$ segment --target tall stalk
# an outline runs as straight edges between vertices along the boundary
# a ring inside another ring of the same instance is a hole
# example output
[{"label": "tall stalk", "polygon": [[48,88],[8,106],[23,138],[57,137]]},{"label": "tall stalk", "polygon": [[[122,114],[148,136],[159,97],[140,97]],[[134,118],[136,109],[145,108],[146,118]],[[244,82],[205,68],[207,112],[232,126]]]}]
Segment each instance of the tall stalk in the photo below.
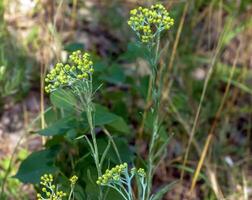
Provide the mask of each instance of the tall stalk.
[{"label": "tall stalk", "polygon": [[[98,148],[96,138],[94,125],[93,120],[92,106],[93,105],[89,106],[88,105],[86,113],[90,130],[91,135],[92,139],[92,143],[94,152],[93,151],[93,156],[97,171],[98,176],[99,178],[102,174],[102,172],[100,164]],[[99,188],[99,200],[103,200],[103,196],[101,188]]]},{"label": "tall stalk", "polygon": [[[95,113],[94,112],[92,100],[93,94],[92,79],[92,75],[90,78],[90,81],[83,83],[79,84],[80,88],[78,88],[78,86],[74,88],[76,91],[82,104],[84,109],[83,109],[86,113],[86,115],[90,131],[91,137],[91,142],[89,138],[84,135],[84,136],[88,143],[90,147],[95,164],[97,170],[97,174],[99,178],[102,174],[101,163],[99,157],[99,152],[96,137],[95,130],[94,115]],[[101,188],[99,188],[99,197],[98,195],[99,200],[103,200],[103,194]]]},{"label": "tall stalk", "polygon": [[[91,135],[91,139],[84,134],[83,136],[86,140],[90,148],[94,161],[97,171],[97,175],[98,177],[102,175],[102,158],[100,161],[99,155],[96,137],[95,131],[94,114],[95,114],[92,101],[93,97],[93,85],[92,76],[94,71],[93,67],[93,63],[88,52],[82,53],[79,50],[72,53],[69,57],[68,63],[66,64],[61,63],[57,63],[53,69],[46,75],[45,81],[47,84],[45,87],[45,91],[49,93],[54,91],[61,87],[70,87],[72,92],[77,98],[81,105],[79,110],[86,113],[87,120]],[[98,199],[103,200],[103,196],[101,188],[99,188],[99,192]]]},{"label": "tall stalk", "polygon": [[160,35],[158,35],[156,41],[156,46],[154,46],[155,50],[150,53],[155,55],[151,56],[150,57],[149,62],[150,62],[152,74],[151,73],[150,81],[152,81],[151,88],[152,98],[153,102],[152,111],[154,116],[153,119],[153,128],[150,143],[148,155],[148,162],[147,183],[147,192],[146,199],[148,200],[150,197],[151,192],[152,182],[154,171],[154,155],[155,157],[154,151],[155,143],[158,135],[159,123],[160,125],[159,118],[159,112],[158,114],[160,103],[160,96],[161,98],[160,91],[160,86],[157,85],[157,79],[158,63],[159,57],[160,39]]},{"label": "tall stalk", "polygon": [[[147,187],[146,200],[150,200],[151,192],[152,182],[154,171],[155,160],[159,155],[161,151],[155,152],[156,142],[157,141],[160,122],[159,116],[159,112],[161,92],[163,81],[162,69],[161,71],[161,75],[159,83],[157,83],[158,66],[158,62],[160,53],[160,35],[162,31],[169,30],[174,24],[174,19],[169,16],[169,13],[166,9],[162,4],[156,4],[147,8],[139,7],[131,10],[129,19],[128,24],[136,34],[140,40],[142,44],[146,45],[149,51],[149,55],[147,55],[147,59],[151,67],[150,86],[149,91],[151,91],[152,97],[153,105],[151,109],[151,113],[153,117],[153,125],[152,134],[150,140],[150,145],[149,147],[147,165],[148,165],[147,180]],[[143,129],[141,124],[140,135]],[[143,122],[144,120],[146,115],[143,115]]]}]

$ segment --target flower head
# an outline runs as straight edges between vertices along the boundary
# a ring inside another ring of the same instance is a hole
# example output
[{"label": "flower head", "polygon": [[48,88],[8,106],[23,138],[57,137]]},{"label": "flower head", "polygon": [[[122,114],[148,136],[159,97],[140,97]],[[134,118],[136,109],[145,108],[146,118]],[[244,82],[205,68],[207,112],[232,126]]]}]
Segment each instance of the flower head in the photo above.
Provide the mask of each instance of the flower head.
[{"label": "flower head", "polygon": [[75,176],[73,176],[69,179],[71,183],[71,185],[75,185],[78,179],[78,177],[74,175]]},{"label": "flower head", "polygon": [[162,4],[155,4],[157,5],[153,5],[149,8],[147,8],[139,7],[130,11],[130,18],[128,21],[129,26],[134,30],[139,37],[143,43],[148,43],[153,40],[156,36],[158,34],[164,30],[169,30],[170,28],[174,23],[174,19],[172,19],[169,15],[169,13]]},{"label": "flower head", "polygon": [[127,163],[122,163],[124,164],[117,165],[111,169],[109,170],[107,169],[105,173],[105,175],[104,173],[101,177],[100,176],[96,182],[99,185],[105,185],[111,182],[118,181],[119,181],[122,173],[127,171],[128,170],[128,166]]},{"label": "flower head", "polygon": [[58,186],[57,188],[53,183],[53,178],[52,174],[44,174],[41,178],[40,184],[43,186],[42,189],[42,193],[38,193],[37,196],[37,200],[60,200],[67,195],[66,193],[60,190],[58,190]]},{"label": "flower head", "polygon": [[145,177],[146,175],[146,173],[144,169],[143,168],[139,168],[137,171],[137,174],[140,176]]},{"label": "flower head", "polygon": [[45,186],[48,185],[52,184],[53,180],[53,178],[52,174],[43,174],[45,175],[41,176],[40,181],[41,179],[40,184]]},{"label": "flower head", "polygon": [[57,63],[55,66],[47,75],[44,81],[48,83],[46,87],[45,86],[45,91],[49,93],[61,86],[69,86],[73,84],[78,80],[84,80],[82,81],[88,80],[94,71],[93,67],[93,63],[90,58],[90,55],[87,53],[82,54],[80,50],[73,52],[69,57],[69,64]]}]

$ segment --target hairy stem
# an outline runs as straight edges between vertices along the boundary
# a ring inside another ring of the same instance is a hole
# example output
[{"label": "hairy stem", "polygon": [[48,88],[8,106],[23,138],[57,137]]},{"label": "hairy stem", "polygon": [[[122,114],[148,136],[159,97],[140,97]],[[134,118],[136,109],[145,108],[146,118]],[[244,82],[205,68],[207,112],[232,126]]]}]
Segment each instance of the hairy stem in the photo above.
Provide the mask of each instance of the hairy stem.
[{"label": "hairy stem", "polygon": [[[98,149],[96,138],[94,126],[93,119],[92,106],[91,104],[87,106],[87,111],[86,111],[88,122],[90,129],[92,139],[93,147],[94,151],[93,156],[97,171],[98,175],[99,178],[102,174],[99,158],[99,154]],[[101,188],[100,187],[99,194],[99,199],[102,200],[103,198],[103,196]]]},{"label": "hairy stem", "polygon": [[152,96],[154,105],[153,108],[154,120],[153,127],[153,131],[151,137],[149,150],[148,161],[147,183],[147,189],[146,198],[147,200],[150,198],[151,192],[152,182],[154,170],[154,149],[156,140],[158,133],[159,119],[158,114],[160,98],[160,88],[156,85],[157,75],[157,68],[159,56],[160,36],[158,35],[156,43],[156,47],[153,58],[150,59],[152,70],[151,78],[152,82]]}]

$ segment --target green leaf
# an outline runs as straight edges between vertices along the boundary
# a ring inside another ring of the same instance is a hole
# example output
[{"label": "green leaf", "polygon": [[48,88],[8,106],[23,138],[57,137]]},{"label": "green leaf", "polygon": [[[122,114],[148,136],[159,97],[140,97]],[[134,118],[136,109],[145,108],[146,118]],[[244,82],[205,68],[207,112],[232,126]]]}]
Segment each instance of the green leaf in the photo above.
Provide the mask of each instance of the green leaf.
[{"label": "green leaf", "polygon": [[54,149],[50,149],[38,151],[31,154],[22,162],[17,173],[14,177],[17,178],[24,183],[32,183],[34,184],[39,183],[40,179],[41,176],[46,173],[54,173],[57,169],[54,165],[54,160],[57,154],[58,150],[57,148],[52,148]]},{"label": "green leaf", "polygon": [[64,49],[69,52],[71,52],[79,50],[84,50],[84,44],[83,43],[79,43],[75,42],[73,43],[69,43],[71,44],[66,45]]},{"label": "green leaf", "polygon": [[143,45],[141,43],[131,42],[133,43],[129,43],[128,46],[127,50],[121,57],[121,59],[126,60],[129,62],[134,61],[139,57],[145,57],[145,56],[147,53],[147,48]]},{"label": "green leaf", "polygon": [[95,107],[95,115],[94,119],[96,127],[97,126],[101,126],[106,125],[113,130],[121,133],[125,133],[126,134],[130,132],[130,130],[123,118],[113,113],[109,112],[107,108],[102,106],[98,104],[96,104]]},{"label": "green leaf", "polygon": [[117,131],[124,134],[128,134],[130,132],[130,128],[129,127],[122,117],[117,116],[117,119],[112,122],[109,124],[108,125],[108,129],[112,131]]},{"label": "green leaf", "polygon": [[95,104],[95,114],[94,121],[96,126],[100,126],[108,124],[113,122],[114,121],[118,118],[118,116],[110,112],[109,112],[107,108],[98,104]]},{"label": "green leaf", "polygon": [[[97,195],[99,192],[99,186],[97,184],[93,183],[92,183],[89,181],[86,186],[85,190],[87,197],[86,199],[98,200],[98,195]],[[104,187],[103,188],[104,191],[103,194],[107,194],[106,199],[105,197],[102,199],[107,200],[124,200],[124,198],[115,190],[106,186]]]},{"label": "green leaf", "polygon": [[83,187],[77,184],[76,186],[75,184],[74,195],[75,199],[77,200],[81,200],[86,199],[85,196],[84,190]]},{"label": "green leaf", "polygon": [[118,65],[115,64],[113,65],[108,68],[107,67],[107,72],[104,74],[100,76],[100,79],[104,81],[107,81],[108,83],[117,84],[123,84],[125,82],[126,78],[125,73],[123,71],[122,67]]},{"label": "green leaf", "polygon": [[[121,158],[122,162],[130,163],[134,160],[134,156],[133,152],[131,148],[129,148],[129,145],[126,139],[124,138],[114,138],[114,141],[116,145],[116,147]],[[116,153],[112,146],[110,149],[107,155],[107,159],[111,161],[115,164],[118,164],[119,161]]]},{"label": "green leaf", "polygon": [[105,188],[108,189],[108,194],[106,200],[124,200],[124,199],[120,194],[119,192],[114,189],[110,188]]},{"label": "green leaf", "polygon": [[135,86],[136,91],[138,91],[145,100],[147,97],[149,85],[149,76],[145,76],[143,77],[142,77],[138,80],[140,80],[140,84],[138,85],[133,85],[134,88]]},{"label": "green leaf", "polygon": [[57,90],[51,93],[50,98],[53,105],[58,108],[62,108],[68,110],[73,110],[77,104],[77,101],[75,97],[70,91],[61,89],[57,89]]},{"label": "green leaf", "polygon": [[99,194],[99,186],[97,184],[93,183],[92,184],[90,180],[88,183],[87,181],[87,184],[85,188],[86,196],[87,194],[87,199],[99,200],[98,199],[98,195],[96,194]]},{"label": "green leaf", "polygon": [[45,136],[51,136],[62,135],[66,133],[68,131],[73,128],[73,125],[75,121],[73,117],[65,117],[55,122],[50,126],[49,127],[42,130],[38,131],[38,134]]}]

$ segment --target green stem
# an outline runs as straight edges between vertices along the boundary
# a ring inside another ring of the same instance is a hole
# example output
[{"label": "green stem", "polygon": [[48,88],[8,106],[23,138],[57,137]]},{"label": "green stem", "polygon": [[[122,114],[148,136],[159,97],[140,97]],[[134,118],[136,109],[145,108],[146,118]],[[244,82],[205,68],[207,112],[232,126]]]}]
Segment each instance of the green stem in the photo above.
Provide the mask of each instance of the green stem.
[{"label": "green stem", "polygon": [[141,200],[145,200],[145,196],[146,194],[145,195],[146,189],[146,183],[144,181],[144,177],[141,177],[140,182],[141,182],[142,190],[142,195]]},{"label": "green stem", "polygon": [[160,38],[159,34],[157,37],[156,46],[156,48],[154,54],[154,59],[151,59],[150,61],[152,69],[151,79],[152,81],[152,96],[154,104],[153,108],[154,116],[153,130],[150,142],[149,152],[148,159],[148,165],[147,180],[147,184],[146,199],[148,200],[150,198],[151,192],[152,182],[154,170],[154,149],[157,136],[158,135],[159,119],[158,115],[160,98],[160,86],[159,88],[156,84],[157,78],[157,73],[158,69],[157,68],[159,56]]},{"label": "green stem", "polygon": [[[92,107],[91,103],[88,103],[87,108],[87,112],[86,110],[88,122],[90,129],[93,145],[93,147],[94,151],[93,156],[95,163],[98,175],[98,177],[102,176],[102,173],[99,159],[99,155],[97,143],[96,138],[94,126],[93,121]],[[103,200],[103,196],[101,188],[99,190],[99,199],[102,200]]]},{"label": "green stem", "polygon": [[91,106],[88,105],[87,112],[86,110],[88,122],[90,129],[92,139],[94,150],[94,155],[93,155],[95,162],[98,174],[98,176],[102,176],[99,162],[99,156],[97,144],[95,132],[93,124],[93,119]]},{"label": "green stem", "polygon": [[[77,91],[79,98],[85,109],[87,118],[92,140],[92,144],[90,141],[90,146],[94,160],[97,171],[97,173],[98,177],[102,176],[102,172],[99,158],[99,154],[96,137],[94,123],[93,111],[92,98],[93,91],[92,90],[92,76],[90,82],[85,82],[86,85],[80,85],[82,91],[84,91],[84,95],[79,89],[78,86],[75,88]],[[101,188],[99,190],[99,200],[103,200],[103,194]]]},{"label": "green stem", "polygon": [[131,185],[131,177],[130,179],[128,172],[128,168],[127,171],[125,174],[126,180],[127,180],[126,183],[127,181],[128,192],[129,200],[133,200],[133,195]]},{"label": "green stem", "polygon": [[71,190],[69,195],[68,200],[71,200],[71,196],[72,198],[74,188],[72,184],[71,186]]}]

